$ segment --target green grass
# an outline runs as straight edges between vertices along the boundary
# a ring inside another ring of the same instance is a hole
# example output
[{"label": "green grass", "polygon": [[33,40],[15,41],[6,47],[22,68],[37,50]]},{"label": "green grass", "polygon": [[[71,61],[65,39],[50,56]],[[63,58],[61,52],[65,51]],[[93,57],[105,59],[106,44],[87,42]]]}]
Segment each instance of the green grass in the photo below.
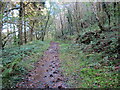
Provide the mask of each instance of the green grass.
[{"label": "green grass", "polygon": [[87,53],[83,53],[76,45],[65,44],[61,44],[60,46],[61,48],[60,52],[60,56],[62,64],[62,69],[64,72],[63,74],[70,79],[68,81],[69,86],[76,88],[114,88],[118,87],[118,72],[114,70],[114,65],[110,65],[111,62],[110,61],[106,63],[106,59],[105,61],[102,57],[102,53],[95,53],[91,54]]},{"label": "green grass", "polygon": [[34,42],[31,42],[25,45],[19,46],[21,47],[6,48],[3,50],[2,59],[2,66],[3,64],[2,71],[2,80],[3,86],[1,87],[6,88],[10,88],[15,87],[16,83],[22,80],[24,75],[28,73],[28,70],[32,70],[34,67],[34,63],[38,61],[43,54],[44,51],[48,48],[49,44],[49,42],[36,41],[32,41]]}]

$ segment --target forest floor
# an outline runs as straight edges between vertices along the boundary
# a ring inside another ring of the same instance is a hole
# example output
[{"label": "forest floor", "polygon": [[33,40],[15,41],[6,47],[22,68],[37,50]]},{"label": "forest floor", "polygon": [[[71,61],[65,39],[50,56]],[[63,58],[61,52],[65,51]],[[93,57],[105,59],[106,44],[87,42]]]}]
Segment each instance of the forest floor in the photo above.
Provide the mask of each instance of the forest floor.
[{"label": "forest floor", "polygon": [[60,71],[60,66],[59,51],[58,53],[59,47],[59,43],[52,42],[51,41],[50,46],[47,50],[48,51],[45,51],[43,56],[42,59],[43,60],[38,61],[35,65],[36,68],[34,70],[30,71],[30,72],[23,81],[17,84],[17,87],[20,88],[64,88],[66,87],[65,83],[65,79],[63,75],[61,69]]},{"label": "forest floor", "polygon": [[119,72],[120,68],[120,59],[116,56],[118,56],[119,47],[118,36],[119,38],[118,29],[114,29],[110,31],[98,32],[99,31],[89,32],[91,31],[82,34],[77,43],[75,41],[74,43],[75,36],[70,37],[70,40],[67,39],[65,40],[62,39],[56,40],[53,39],[54,42],[48,41],[42,41],[38,40],[30,42],[25,45],[20,46],[12,46],[11,48],[7,47],[3,50],[2,59],[3,59],[2,78],[3,88],[16,88],[16,86],[19,88],[66,88],[64,87],[71,88],[119,88],[120,86],[119,82],[120,78]]},{"label": "forest floor", "polygon": [[116,29],[112,29],[111,31],[107,31],[99,32],[96,31],[92,32],[87,32],[82,35],[81,36],[78,43],[70,42],[66,41],[65,43],[61,43],[60,46],[60,59],[62,64],[60,65],[63,67],[61,67],[64,73],[64,76],[68,78],[67,83],[70,88],[119,88],[120,86],[119,82],[120,78],[119,72],[120,68],[120,61],[119,57],[117,57],[119,49],[118,38],[119,36],[118,31],[120,30]]}]

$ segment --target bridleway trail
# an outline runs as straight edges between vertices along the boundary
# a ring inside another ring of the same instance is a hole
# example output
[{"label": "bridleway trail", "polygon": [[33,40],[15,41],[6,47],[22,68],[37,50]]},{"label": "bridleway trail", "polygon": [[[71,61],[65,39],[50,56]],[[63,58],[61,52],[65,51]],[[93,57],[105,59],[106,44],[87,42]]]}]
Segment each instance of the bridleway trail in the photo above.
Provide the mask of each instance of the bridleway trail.
[{"label": "bridleway trail", "polygon": [[16,87],[21,88],[66,88],[65,81],[65,79],[63,75],[61,69],[60,71],[60,66],[59,51],[58,53],[59,49],[59,43],[53,42],[52,43],[51,41],[50,46],[47,50],[48,51],[45,51],[43,56],[42,59],[43,60],[38,61],[36,65],[36,68],[32,71],[29,73],[30,74],[26,76],[26,79],[16,85]]}]

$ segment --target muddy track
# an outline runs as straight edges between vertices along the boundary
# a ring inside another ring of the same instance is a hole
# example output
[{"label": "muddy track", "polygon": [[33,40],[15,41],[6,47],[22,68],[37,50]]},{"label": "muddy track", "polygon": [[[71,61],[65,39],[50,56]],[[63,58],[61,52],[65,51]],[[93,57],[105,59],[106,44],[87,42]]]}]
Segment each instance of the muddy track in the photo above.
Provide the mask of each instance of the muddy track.
[{"label": "muddy track", "polygon": [[37,61],[36,68],[32,71],[30,72],[26,79],[16,85],[19,88],[66,88],[65,81],[65,79],[60,69],[60,65],[59,52],[58,53],[59,48],[59,44],[54,42],[52,42],[51,41],[50,46],[44,53],[42,60],[41,59],[38,63]]}]

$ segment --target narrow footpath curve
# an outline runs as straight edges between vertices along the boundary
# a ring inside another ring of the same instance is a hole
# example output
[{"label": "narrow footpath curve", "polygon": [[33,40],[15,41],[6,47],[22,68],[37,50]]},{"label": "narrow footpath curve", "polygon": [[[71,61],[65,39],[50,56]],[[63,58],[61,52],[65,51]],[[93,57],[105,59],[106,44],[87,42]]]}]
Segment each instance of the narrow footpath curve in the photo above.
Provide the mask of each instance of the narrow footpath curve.
[{"label": "narrow footpath curve", "polygon": [[60,67],[60,62],[58,50],[59,50],[59,44],[54,42],[52,42],[51,41],[50,46],[47,50],[47,51],[44,52],[44,56],[43,57],[41,62],[41,60],[37,63],[36,68],[32,71],[31,71],[29,75],[28,74],[26,80],[24,80],[24,81],[17,84],[16,86],[19,88],[66,88],[65,81],[65,79],[61,72]]}]

